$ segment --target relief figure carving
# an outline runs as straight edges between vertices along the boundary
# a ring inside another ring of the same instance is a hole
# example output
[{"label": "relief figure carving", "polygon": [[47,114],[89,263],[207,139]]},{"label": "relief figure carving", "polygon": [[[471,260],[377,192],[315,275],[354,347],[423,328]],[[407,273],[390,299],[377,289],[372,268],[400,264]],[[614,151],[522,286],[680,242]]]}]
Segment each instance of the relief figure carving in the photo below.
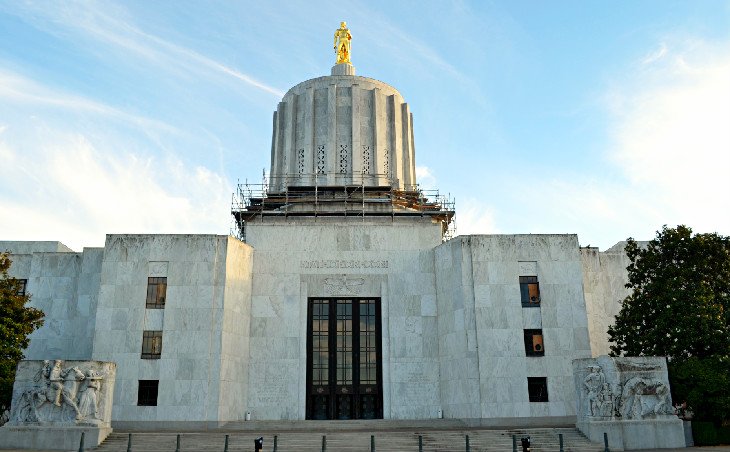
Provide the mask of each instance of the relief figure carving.
[{"label": "relief figure carving", "polygon": [[104,375],[91,368],[83,371],[77,366],[64,369],[62,360],[46,360],[32,379],[33,386],[27,387],[13,401],[10,416],[11,425],[56,423],[65,424],[91,423],[97,424],[102,422],[99,416],[99,406],[98,395]]}]

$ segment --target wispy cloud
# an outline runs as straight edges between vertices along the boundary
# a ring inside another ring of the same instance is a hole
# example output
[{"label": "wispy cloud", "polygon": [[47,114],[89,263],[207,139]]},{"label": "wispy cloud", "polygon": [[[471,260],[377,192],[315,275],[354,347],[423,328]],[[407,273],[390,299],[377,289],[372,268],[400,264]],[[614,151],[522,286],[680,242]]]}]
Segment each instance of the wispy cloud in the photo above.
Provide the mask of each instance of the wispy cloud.
[{"label": "wispy cloud", "polygon": [[[607,126],[610,142],[606,147],[606,168],[596,168],[596,173],[555,175],[518,186],[505,187],[505,192],[516,191],[520,198],[531,200],[525,215],[536,219],[530,232],[579,232],[582,243],[597,242],[599,237],[614,237],[619,240],[629,236],[648,238],[663,225],[687,224],[699,231],[714,231],[730,235],[730,212],[726,207],[730,184],[727,174],[730,163],[730,43],[719,44],[690,40],[661,45],[647,57],[636,61],[617,76],[605,97],[605,106],[612,118]],[[501,225],[515,220],[498,216]]]},{"label": "wispy cloud", "polygon": [[175,127],[158,120],[129,113],[114,107],[84,97],[62,92],[43,85],[32,79],[20,74],[0,70],[0,98],[7,103],[14,103],[28,106],[32,105],[48,107],[107,116],[147,129],[151,128],[173,133],[179,132]]},{"label": "wispy cloud", "polygon": [[62,27],[80,31],[94,38],[94,40],[113,44],[157,64],[159,70],[169,70],[173,67],[181,68],[188,72],[200,73],[205,71],[226,75],[255,88],[281,98],[284,92],[238,70],[186,47],[179,45],[147,32],[134,25],[132,20],[117,6],[102,2],[75,1],[60,3],[45,3],[27,2],[15,12],[20,15],[42,17],[46,27]]},{"label": "wispy cloud", "polygon": [[46,127],[37,129],[36,152],[26,154],[0,136],[0,176],[5,183],[17,190],[0,190],[0,230],[5,238],[19,240],[60,240],[75,249],[85,246],[101,246],[106,233],[227,233],[229,196],[232,186],[224,177],[201,166],[191,167],[172,157],[166,159],[143,157],[127,152],[112,153],[100,148],[84,136]]},{"label": "wispy cloud", "polygon": [[730,233],[730,211],[718,207],[727,204],[727,195],[730,191],[730,180],[727,176],[730,159],[730,42],[720,45],[688,40],[664,51],[665,63],[652,70],[637,72],[637,77],[627,80],[619,95],[624,99],[615,113],[612,131],[615,142],[610,154],[637,189],[637,196],[649,199],[666,206],[666,214],[674,220],[708,229],[720,229]]},{"label": "wispy cloud", "polygon": [[668,48],[666,43],[662,42],[656,50],[651,52],[642,59],[642,64],[647,65],[659,60],[665,56],[668,52]]}]

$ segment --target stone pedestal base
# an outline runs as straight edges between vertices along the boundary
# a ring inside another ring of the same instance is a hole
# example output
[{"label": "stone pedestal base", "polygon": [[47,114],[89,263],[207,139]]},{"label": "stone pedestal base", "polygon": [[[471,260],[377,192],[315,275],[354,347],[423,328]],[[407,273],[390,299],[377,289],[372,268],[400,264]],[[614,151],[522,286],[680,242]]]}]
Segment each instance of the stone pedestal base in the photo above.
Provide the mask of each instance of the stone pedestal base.
[{"label": "stone pedestal base", "polygon": [[683,421],[673,416],[669,416],[665,418],[638,420],[598,421],[577,422],[576,427],[593,442],[604,443],[603,435],[605,431],[608,435],[609,447],[612,451],[617,450],[659,449],[668,448],[686,448]]},{"label": "stone pedestal base", "polygon": [[355,75],[355,69],[353,65],[349,63],[340,63],[333,66],[331,71],[331,75]]},{"label": "stone pedestal base", "polygon": [[96,447],[112,432],[112,428],[108,427],[76,426],[63,427],[31,426],[4,426],[0,428],[0,449],[31,449],[54,450],[78,450],[82,431],[85,433],[84,444],[86,448]]}]

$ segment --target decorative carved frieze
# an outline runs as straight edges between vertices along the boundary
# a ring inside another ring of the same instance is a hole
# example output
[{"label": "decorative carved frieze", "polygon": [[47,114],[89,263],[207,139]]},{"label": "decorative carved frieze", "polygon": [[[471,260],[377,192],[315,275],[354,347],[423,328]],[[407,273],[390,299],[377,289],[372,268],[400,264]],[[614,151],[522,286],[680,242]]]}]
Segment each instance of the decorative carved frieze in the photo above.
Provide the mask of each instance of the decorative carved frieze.
[{"label": "decorative carved frieze", "polygon": [[78,361],[47,360],[43,361],[20,361],[14,386],[8,425],[14,426],[33,425],[102,426],[108,427],[110,423],[113,389],[116,367],[115,363],[95,361]]},{"label": "decorative carved frieze", "polygon": [[325,278],[324,282],[325,288],[325,292],[329,295],[359,295],[365,282],[364,278],[353,278],[345,276],[335,277]]},{"label": "decorative carved frieze", "polygon": [[662,366],[663,358],[611,358],[604,356],[595,359],[578,360],[574,361],[579,402],[578,417],[588,420],[638,420],[673,414],[669,385],[666,374],[666,363]]}]

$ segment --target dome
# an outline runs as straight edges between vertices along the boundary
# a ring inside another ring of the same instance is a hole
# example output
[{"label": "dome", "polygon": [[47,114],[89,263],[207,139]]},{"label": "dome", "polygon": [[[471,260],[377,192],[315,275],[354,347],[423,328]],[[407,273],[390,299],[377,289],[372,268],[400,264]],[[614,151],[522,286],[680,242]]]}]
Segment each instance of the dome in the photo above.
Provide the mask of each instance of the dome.
[{"label": "dome", "polygon": [[[342,186],[389,187],[400,190],[414,190],[416,185],[413,127],[413,118],[408,105],[398,91],[390,85],[374,79],[352,75],[331,75],[308,80],[293,87],[285,95],[274,112],[269,183],[269,193],[285,191],[291,187],[330,186]],[[339,64],[333,70],[333,74],[344,73],[355,74],[352,65]],[[342,70],[348,65],[349,71]]]}]

